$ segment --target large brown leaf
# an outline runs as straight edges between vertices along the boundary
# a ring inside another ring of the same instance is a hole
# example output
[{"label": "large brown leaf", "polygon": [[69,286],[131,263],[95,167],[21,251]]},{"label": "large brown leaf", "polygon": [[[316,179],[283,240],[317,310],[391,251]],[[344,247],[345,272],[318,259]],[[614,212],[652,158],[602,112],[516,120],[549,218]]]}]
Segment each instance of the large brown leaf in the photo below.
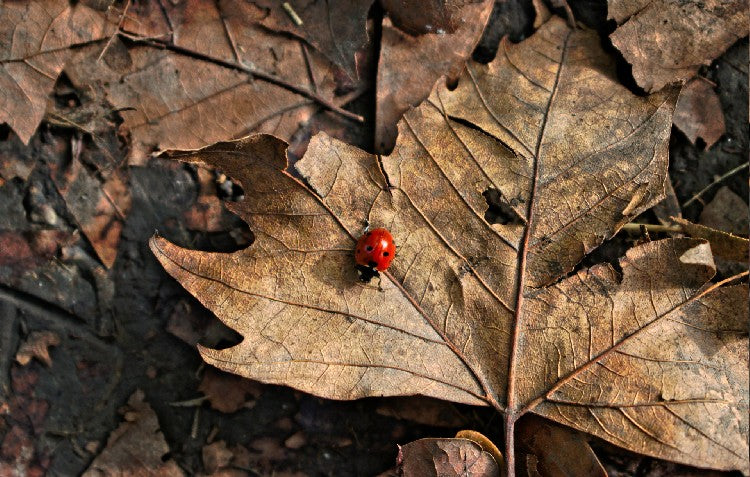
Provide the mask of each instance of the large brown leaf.
[{"label": "large brown leaf", "polygon": [[741,0],[608,0],[608,16],[620,25],[610,37],[613,43],[633,67],[633,75],[639,86],[650,92],[660,89],[670,83],[686,80],[694,76],[702,65],[708,65],[730,47],[735,41],[748,35],[750,16],[747,1]]},{"label": "large brown leaf", "polygon": [[46,0],[29,2],[19,0],[5,1],[0,7],[0,122],[7,122],[23,141],[27,144],[44,116],[48,95],[51,91],[57,78],[72,55],[71,46],[101,39],[115,32],[116,24],[109,22],[105,16],[81,3],[72,4],[67,0]]},{"label": "large brown leaf", "polygon": [[[521,45],[503,44],[497,59],[488,66],[471,64],[453,92],[440,85],[425,104],[405,115],[394,153],[382,160],[322,135],[316,136],[296,169],[307,185],[286,170],[285,143],[273,137],[256,136],[191,152],[171,152],[170,157],[216,166],[242,183],[246,201],[229,205],[255,231],[256,243],[232,255],[185,250],[157,237],[151,247],[167,271],[223,321],[245,337],[239,345],[223,350],[200,348],[205,361],[227,371],[266,382],[286,384],[328,398],[421,394],[464,403],[494,406],[506,416],[508,466],[513,463],[513,424],[529,410],[639,452],[701,466],[748,469],[744,450],[747,433],[747,327],[741,312],[746,290],[743,286],[701,292],[714,273],[710,249],[704,241],[685,239],[650,243],[631,250],[621,263],[622,276],[607,264],[584,270],[547,288],[541,288],[572,269],[584,254],[663,196],[668,137],[675,98],[673,90],[639,98],[617,83],[612,61],[600,48],[596,33],[569,29],[561,19],[553,19]],[[351,253],[365,220],[392,230],[399,251],[379,289],[358,284]],[[485,192],[493,188],[507,209],[507,224],[490,224],[485,218]]]}]

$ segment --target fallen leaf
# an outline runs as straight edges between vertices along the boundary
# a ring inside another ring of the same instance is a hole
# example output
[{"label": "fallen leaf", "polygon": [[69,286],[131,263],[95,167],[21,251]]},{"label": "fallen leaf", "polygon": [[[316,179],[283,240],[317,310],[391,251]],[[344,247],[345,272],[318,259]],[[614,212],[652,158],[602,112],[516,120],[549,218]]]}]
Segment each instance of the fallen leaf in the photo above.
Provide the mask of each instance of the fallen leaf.
[{"label": "fallen leaf", "polygon": [[[35,268],[47,262],[57,254],[61,248],[72,240],[71,234],[57,230],[40,230],[27,232],[5,231],[0,231],[0,269],[6,268],[11,274],[24,272]],[[5,274],[0,272],[0,276]]]},{"label": "fallen leaf", "polygon": [[459,438],[471,440],[480,446],[484,452],[486,452],[490,454],[500,469],[505,469],[505,461],[501,452],[491,440],[477,431],[471,430],[462,430],[456,433],[455,438]]},{"label": "fallen leaf", "polygon": [[750,240],[725,232],[698,224],[696,224],[684,219],[673,217],[672,220],[681,226],[685,233],[693,237],[704,239],[710,243],[712,252],[723,259],[747,263],[748,259],[748,252],[750,245]]},{"label": "fallen leaf", "polygon": [[314,51],[305,55],[301,41],[270,32],[261,25],[263,11],[251,3],[236,0],[179,2],[181,3],[135,2],[129,9],[121,30],[136,43],[120,52],[125,58],[113,65],[99,60],[104,45],[98,44],[80,51],[65,71],[78,89],[93,88],[119,111],[124,121],[119,130],[130,136],[132,144],[129,154],[130,164],[143,164],[152,150],[160,148],[193,148],[259,131],[287,138],[318,109],[310,94],[332,104],[335,86],[334,68]]},{"label": "fallen leaf", "polygon": [[[257,240],[251,247],[228,255],[186,250],[156,236],[150,246],[166,270],[218,317],[245,337],[237,346],[219,350],[199,347],[205,361],[226,371],[336,399],[419,394],[468,404],[491,405],[504,414],[508,437],[521,414],[534,412],[637,452],[705,467],[746,469],[744,450],[747,434],[747,334],[741,311],[746,286],[704,289],[715,271],[708,243],[688,239],[651,242],[632,249],[621,262],[622,276],[607,264],[580,271],[547,288],[537,288],[558,280],[607,237],[662,198],[674,90],[640,98],[616,82],[613,60],[603,52],[595,32],[570,29],[556,17],[519,45],[502,44],[497,60],[486,66],[471,64],[453,92],[440,85],[425,104],[405,115],[394,154],[381,159],[322,135],[314,137],[305,156],[288,173],[284,142],[267,136],[255,136],[194,151],[166,153],[170,157],[220,168],[243,185],[247,199],[228,206],[252,228]],[[358,283],[351,252],[365,222],[389,228],[396,240],[397,256],[378,288]],[[496,189],[512,214],[505,223],[487,223],[485,192]],[[509,438],[504,453],[512,469],[514,442]]]},{"label": "fallen leaf", "polygon": [[680,204],[673,187],[671,179],[668,175],[665,182],[665,193],[666,197],[660,202],[654,206],[653,210],[659,222],[663,225],[671,225],[671,217],[675,217],[682,218],[682,212]]},{"label": "fallen leaf", "polygon": [[517,427],[519,446],[524,452],[533,456],[535,474],[544,477],[607,477],[607,473],[589,445],[580,433],[571,430],[529,414],[520,420]]},{"label": "fallen leaf", "polygon": [[35,331],[30,333],[25,342],[19,348],[15,357],[16,361],[23,366],[27,365],[33,358],[36,358],[48,367],[51,366],[52,362],[49,352],[49,347],[60,345],[60,338],[55,332],[49,331]]},{"label": "fallen leaf", "polygon": [[284,441],[284,445],[286,448],[295,450],[300,448],[304,446],[307,442],[307,440],[304,431],[298,431],[289,437]]},{"label": "fallen leaf", "polygon": [[120,169],[115,169],[105,177],[87,169],[80,159],[78,154],[74,154],[64,170],[55,171],[50,175],[58,191],[65,201],[67,209],[75,219],[80,229],[94,249],[102,263],[108,268],[112,267],[116,258],[122,230],[131,205],[131,199],[128,184],[127,173]]},{"label": "fallen leaf", "polygon": [[669,83],[683,82],[694,76],[702,65],[708,65],[739,39],[747,36],[750,17],[746,2],[741,0],[608,0],[608,18],[616,21],[619,26],[610,36],[613,44],[633,67],[633,75],[639,86],[649,92],[659,90]]},{"label": "fallen leaf", "polygon": [[144,400],[144,393],[138,390],[131,395],[122,413],[125,421],[110,434],[106,447],[93,461],[84,473],[82,477],[116,476],[143,477],[150,476],[171,477],[185,475],[172,458],[162,459],[169,452],[169,448],[160,429],[157,417],[153,410]]},{"label": "fallen leaf", "polygon": [[217,232],[229,230],[232,226],[234,216],[227,211],[217,194],[217,183],[216,172],[203,168],[197,168],[198,182],[199,191],[197,201],[184,213],[185,223],[189,229],[207,232]]},{"label": "fallen leaf", "polygon": [[376,412],[381,415],[408,420],[422,424],[437,427],[461,427],[467,425],[467,418],[460,413],[453,404],[440,400],[419,396],[411,396],[407,397],[395,397],[386,399],[377,407]]},{"label": "fallen leaf", "polygon": [[480,445],[470,439],[453,438],[455,439],[421,439],[402,446],[399,451],[399,469],[403,477],[500,477],[500,470],[492,455],[482,450]]},{"label": "fallen leaf", "polygon": [[[489,18],[494,2],[489,0],[475,1],[450,0],[446,2],[428,2],[426,10],[430,13],[420,19],[419,15],[425,8],[424,2],[410,1],[403,10],[391,6],[393,21],[387,17],[383,22],[377,77],[375,142],[376,150],[382,153],[390,153],[395,145],[398,132],[397,123],[408,109],[419,104],[428,97],[433,86],[440,77],[445,76],[452,81],[458,78],[480,37]],[[430,17],[450,17],[450,24],[454,26],[453,30],[430,24]],[[398,28],[404,25],[404,12],[417,12],[416,20],[414,14],[405,26],[411,33]],[[404,2],[385,2],[385,5],[399,4]],[[421,34],[413,35],[414,30],[418,30]]]},{"label": "fallen leaf", "polygon": [[242,409],[248,401],[247,396],[252,395],[257,399],[262,392],[262,385],[256,382],[212,368],[208,368],[205,373],[198,389],[204,394],[210,403],[212,408],[225,413],[232,413]]},{"label": "fallen leaf", "polygon": [[[264,9],[266,15],[261,21],[262,25],[272,30],[286,32],[304,40],[326,56],[330,61],[339,66],[354,80],[358,77],[355,53],[367,43],[367,36],[365,26],[369,9],[374,0],[351,0],[343,1],[331,0],[324,2],[310,2],[306,0],[289,0],[284,7],[281,2],[266,0],[254,0],[255,4]],[[295,21],[294,14],[302,22],[298,25]]]},{"label": "fallen leaf", "polygon": [[48,95],[52,90],[59,75],[72,55],[71,46],[84,44],[105,38],[114,33],[115,25],[106,16],[82,3],[71,4],[68,0],[42,0],[31,2],[15,1],[5,2],[0,10],[0,93],[0,122],[8,123],[24,143],[28,143],[44,116]]},{"label": "fallen leaf", "polygon": [[717,191],[712,201],[707,204],[701,213],[699,223],[702,225],[734,234],[747,236],[750,232],[750,211],[747,204],[743,199],[733,192],[728,187],[724,186]]},{"label": "fallen leaf", "polygon": [[674,125],[684,133],[694,146],[698,138],[704,139],[706,150],[713,146],[725,132],[725,121],[719,97],[713,89],[714,85],[703,77],[696,77],[688,82],[682,89],[675,111],[673,119]]}]

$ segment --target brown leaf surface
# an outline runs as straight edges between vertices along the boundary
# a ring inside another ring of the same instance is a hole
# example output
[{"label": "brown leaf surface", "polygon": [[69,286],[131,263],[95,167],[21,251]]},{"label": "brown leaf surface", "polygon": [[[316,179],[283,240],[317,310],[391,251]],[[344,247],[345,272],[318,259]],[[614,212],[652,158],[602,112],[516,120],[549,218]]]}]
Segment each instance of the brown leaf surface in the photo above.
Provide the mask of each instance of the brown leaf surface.
[{"label": "brown leaf surface", "polygon": [[725,121],[719,97],[713,89],[714,85],[703,77],[696,77],[687,83],[681,92],[674,114],[673,123],[685,134],[694,146],[698,138],[704,139],[706,150],[718,141],[725,131]]},{"label": "brown leaf surface", "polygon": [[150,406],[144,400],[144,393],[138,389],[129,399],[127,405],[123,411],[125,421],[110,434],[106,447],[94,460],[84,473],[82,477],[118,476],[139,477],[155,476],[162,477],[181,477],[185,475],[172,458],[163,461],[163,456],[169,452],[169,448],[159,427],[159,423],[156,415]]},{"label": "brown leaf surface", "polygon": [[750,241],[746,238],[741,237],[719,230],[693,223],[687,220],[673,217],[673,221],[680,225],[685,232],[690,236],[706,240],[710,243],[712,252],[723,259],[747,263],[748,259],[748,252],[750,245]]},{"label": "brown leaf surface", "polygon": [[200,384],[198,390],[204,394],[210,403],[212,408],[225,413],[233,413],[244,407],[248,400],[248,395],[252,395],[255,398],[259,397],[262,392],[262,384],[209,367],[206,371]]},{"label": "brown leaf surface", "polygon": [[335,64],[340,66],[352,79],[356,79],[358,75],[355,52],[367,43],[366,23],[368,12],[374,0],[331,0],[324,2],[311,2],[307,0],[291,0],[286,2],[302,23],[297,25],[289,12],[282,6],[282,2],[267,0],[255,0],[252,2],[264,9],[265,16],[261,20],[262,25],[272,30],[286,32],[304,40],[314,47]]},{"label": "brown leaf surface", "polygon": [[[391,6],[390,10],[395,13],[394,23],[386,17],[383,22],[377,77],[375,148],[382,153],[390,153],[395,144],[398,131],[397,123],[408,109],[419,104],[428,97],[436,81],[443,76],[453,80],[458,77],[479,40],[491,13],[493,2],[488,0],[478,2],[456,1],[441,2],[442,9],[429,1],[427,11],[431,12],[419,22],[413,15],[405,19],[403,12],[424,9],[422,2],[409,2],[403,11]],[[445,28],[428,23],[432,17],[444,17]],[[421,34],[414,36],[413,30],[418,30]],[[403,31],[400,26],[412,32]],[[454,30],[448,27],[454,24]]]},{"label": "brown leaf surface", "polygon": [[519,446],[523,450],[536,458],[526,460],[536,463],[528,474],[546,477],[607,477],[607,473],[589,445],[581,434],[538,417],[529,414],[519,421],[517,428]]},{"label": "brown leaf surface", "polygon": [[712,201],[707,204],[701,213],[699,222],[702,225],[734,234],[747,236],[750,232],[750,211],[746,202],[725,185],[717,191]]},{"label": "brown leaf surface", "polygon": [[746,0],[608,0],[608,17],[615,20],[619,26],[609,37],[633,68],[633,75],[639,86],[649,92],[656,91],[671,83],[684,81],[694,76],[702,65],[707,65],[730,47],[735,41],[748,35],[750,16]]},{"label": "brown leaf surface", "polygon": [[306,54],[300,41],[270,32],[259,23],[264,17],[263,11],[252,4],[239,0],[166,2],[163,11],[158,2],[137,2],[128,11],[122,29],[136,41],[130,48],[108,48],[103,62],[99,60],[104,44],[95,45],[80,52],[65,70],[72,82],[79,88],[95,87],[120,113],[124,121],[120,130],[130,135],[132,142],[130,157],[131,163],[142,164],[152,150],[160,148],[196,148],[219,141],[243,136],[253,131],[270,133],[286,139],[318,108],[309,97],[299,94],[299,90],[316,91],[319,97],[332,101],[335,85],[334,70],[328,62],[314,52]]},{"label": "brown leaf surface", "polygon": [[493,457],[472,440],[455,438],[453,439],[422,439],[406,444],[400,448],[399,456],[401,476],[407,477],[500,477],[500,470]]},{"label": "brown leaf surface", "polygon": [[[400,124],[399,141],[391,156],[380,159],[319,134],[295,167],[310,187],[286,170],[285,143],[269,136],[256,136],[195,151],[168,153],[171,157],[219,168],[243,184],[247,199],[229,207],[247,222],[257,237],[252,247],[229,255],[182,249],[157,236],[150,245],[166,270],[224,322],[245,336],[241,344],[222,350],[199,348],[205,360],[221,369],[265,382],[280,383],[332,399],[420,394],[463,403],[490,405],[504,413],[510,437],[516,419],[530,410],[635,451],[691,464],[726,469],[747,467],[743,449],[747,434],[747,326],[741,315],[744,287],[721,288],[700,294],[715,271],[707,243],[688,239],[652,242],[631,250],[621,263],[622,277],[608,264],[581,271],[545,289],[536,288],[556,280],[618,228],[663,197],[668,137],[675,92],[667,91],[643,98],[632,94],[615,80],[613,61],[601,50],[596,33],[570,29],[557,17],[520,45],[503,44],[497,59],[488,66],[471,64],[454,92],[439,86],[425,104],[407,114]],[[365,221],[391,229],[399,251],[379,289],[358,284],[351,253]],[[486,222],[485,191],[496,189],[509,212],[506,224]]]},{"label": "brown leaf surface", "polygon": [[103,15],[81,3],[72,4],[67,0],[43,0],[34,2],[18,1],[5,1],[0,10],[0,122],[8,123],[24,143],[28,142],[43,118],[47,102],[47,95],[52,91],[55,81],[72,55],[71,46],[82,44],[105,38],[114,32],[116,26]]}]

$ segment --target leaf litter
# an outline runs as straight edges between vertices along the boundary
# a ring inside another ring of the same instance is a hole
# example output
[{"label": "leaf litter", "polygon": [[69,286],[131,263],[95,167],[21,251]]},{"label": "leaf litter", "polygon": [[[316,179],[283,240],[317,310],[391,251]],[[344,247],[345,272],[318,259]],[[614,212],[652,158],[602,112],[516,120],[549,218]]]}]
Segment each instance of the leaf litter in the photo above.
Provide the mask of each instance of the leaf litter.
[{"label": "leaf litter", "polygon": [[[710,246],[702,240],[672,239],[647,243],[629,250],[617,269],[605,263],[567,275],[582,258],[626,223],[664,198],[668,140],[677,93],[672,88],[641,98],[617,83],[612,59],[602,51],[596,33],[571,29],[554,17],[520,45],[502,42],[497,60],[487,66],[470,63],[454,91],[439,85],[427,101],[404,116],[394,153],[382,160],[323,135],[313,137],[305,157],[294,166],[308,186],[286,171],[285,143],[269,136],[256,136],[191,152],[170,151],[165,156],[220,168],[242,184],[247,198],[227,207],[248,222],[257,239],[250,248],[228,255],[185,250],[157,237],[150,246],[167,271],[225,323],[245,336],[241,344],[221,350],[199,347],[205,360],[223,370],[265,382],[284,384],[327,398],[352,399],[367,396],[420,394],[463,403],[492,406],[504,415],[508,466],[514,466],[514,424],[529,411],[636,452],[699,466],[748,471],[744,451],[747,434],[747,323],[744,285],[709,285],[715,270]],[[390,228],[398,244],[398,258],[385,276],[382,291],[358,285],[349,254],[366,221]],[[488,189],[496,189],[518,221],[494,225],[484,219]]]}]

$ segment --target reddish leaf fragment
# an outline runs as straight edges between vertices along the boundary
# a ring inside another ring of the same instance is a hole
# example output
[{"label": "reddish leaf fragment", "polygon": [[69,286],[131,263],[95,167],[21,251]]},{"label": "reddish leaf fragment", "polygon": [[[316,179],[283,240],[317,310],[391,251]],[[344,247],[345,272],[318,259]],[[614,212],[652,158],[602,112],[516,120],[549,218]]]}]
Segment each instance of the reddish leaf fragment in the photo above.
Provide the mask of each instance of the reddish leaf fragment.
[{"label": "reddish leaf fragment", "polygon": [[209,367],[206,371],[198,389],[206,396],[210,403],[212,408],[225,413],[233,413],[244,407],[245,403],[248,401],[247,396],[250,395],[256,399],[262,394],[262,384]]},{"label": "reddish leaf fragment", "polygon": [[750,217],[750,213],[747,203],[730,189],[726,185],[717,191],[712,201],[705,206],[700,216],[699,223],[702,225],[734,234],[746,236],[750,233],[748,222]]},{"label": "reddish leaf fragment", "polygon": [[110,269],[116,258],[122,229],[131,205],[131,199],[125,172],[117,168],[105,178],[100,177],[87,169],[75,154],[67,169],[51,175],[59,192],[65,200],[68,210],[72,214],[104,265]]},{"label": "reddish leaf fragment", "polygon": [[47,366],[51,366],[52,362],[49,352],[49,347],[60,345],[60,339],[57,334],[51,331],[35,331],[30,334],[25,341],[19,348],[15,357],[16,361],[23,366],[27,365],[34,357]]},{"label": "reddish leaf fragment", "polygon": [[500,470],[492,455],[482,450],[479,444],[467,439],[421,439],[405,445],[400,449],[400,469],[402,477],[500,477]]},{"label": "reddish leaf fragment", "polygon": [[725,131],[725,121],[719,98],[713,88],[712,83],[701,77],[696,77],[688,83],[681,91],[673,117],[673,122],[695,146],[698,138],[704,139],[706,150],[716,143]]},{"label": "reddish leaf fragment", "polygon": [[184,475],[182,471],[172,459],[163,460],[163,456],[169,452],[169,448],[159,427],[159,423],[156,415],[152,409],[144,400],[144,393],[138,389],[129,399],[127,404],[122,411],[125,421],[110,434],[106,447],[94,460],[84,473],[82,477],[118,476],[139,477],[157,476],[162,477],[180,477]]},{"label": "reddish leaf fragment", "polygon": [[60,248],[69,242],[71,236],[67,232],[54,230],[41,230],[33,232],[21,233],[14,231],[0,231],[0,267],[6,267],[17,272],[22,272],[36,267],[48,261],[58,253]]},{"label": "reddish leaf fragment", "polygon": [[206,445],[202,449],[202,458],[205,471],[211,474],[229,465],[233,457],[233,453],[227,447],[225,441],[219,441]]}]

